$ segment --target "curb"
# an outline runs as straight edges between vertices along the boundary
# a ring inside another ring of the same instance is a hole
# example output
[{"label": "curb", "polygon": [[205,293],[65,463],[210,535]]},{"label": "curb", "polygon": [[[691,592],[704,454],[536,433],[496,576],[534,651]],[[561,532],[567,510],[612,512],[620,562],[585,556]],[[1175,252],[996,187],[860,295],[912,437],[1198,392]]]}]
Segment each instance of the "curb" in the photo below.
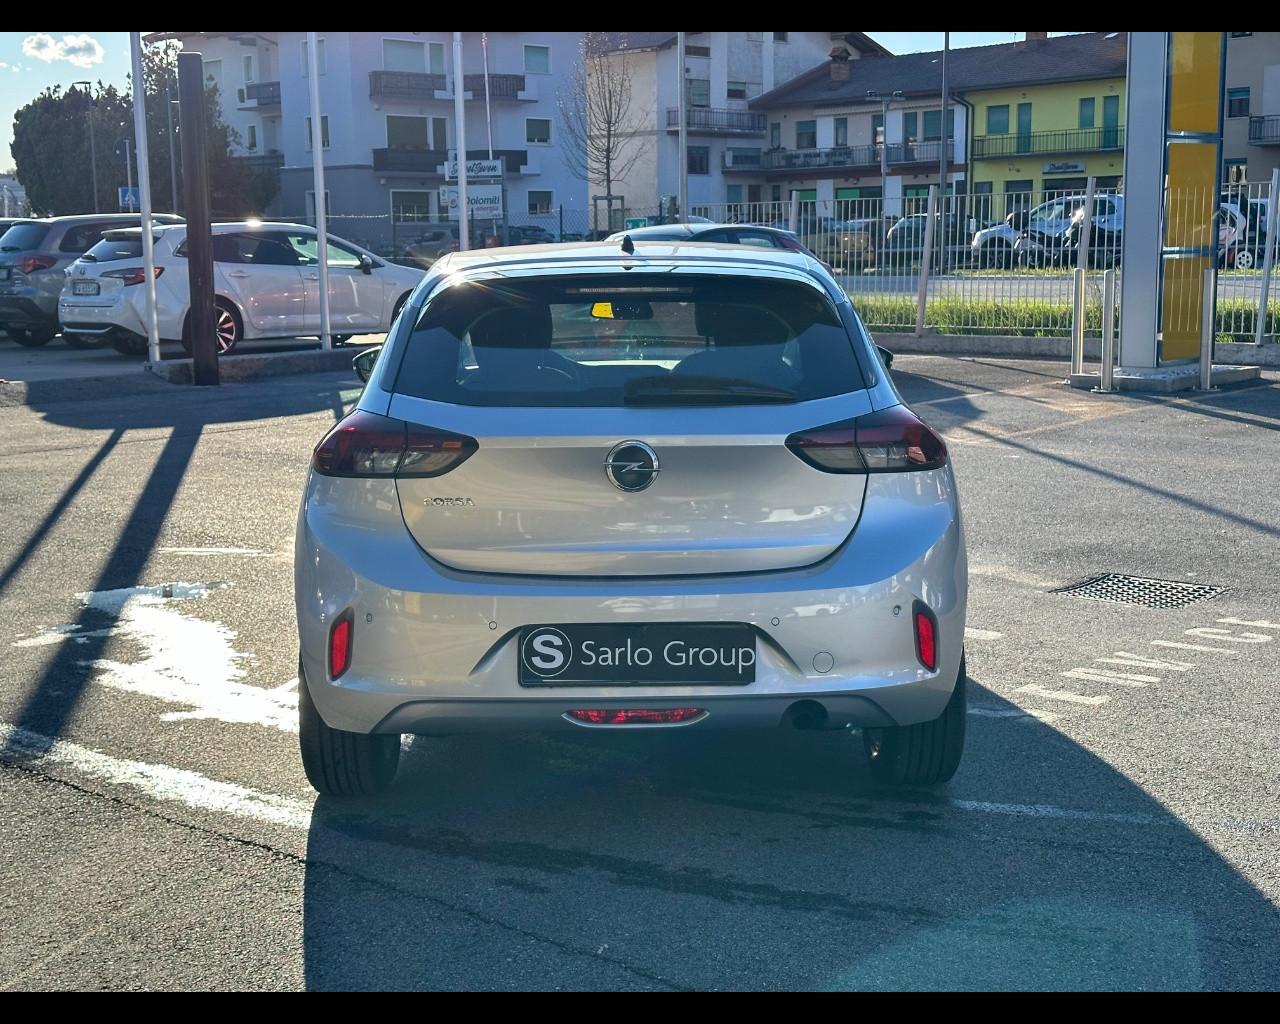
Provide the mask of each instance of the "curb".
[{"label": "curb", "polygon": [[[324,372],[351,368],[352,360],[362,349],[337,348],[327,351],[282,352],[225,356],[218,359],[220,381],[224,383],[290,374]],[[164,360],[157,364],[148,363],[144,366],[154,377],[172,384],[190,385],[193,378],[193,359],[186,358],[174,360]]]},{"label": "curb", "polygon": [[[990,335],[958,335],[927,332],[919,337],[913,333],[873,332],[873,341],[894,353],[930,355],[973,355],[1060,359],[1065,361],[1070,359],[1070,339],[1065,337],[1037,337]],[[1234,342],[1215,344],[1214,363],[1235,366],[1280,367],[1280,343],[1265,343],[1261,345]],[[1101,340],[1095,337],[1085,337],[1085,358],[1101,359]]]}]

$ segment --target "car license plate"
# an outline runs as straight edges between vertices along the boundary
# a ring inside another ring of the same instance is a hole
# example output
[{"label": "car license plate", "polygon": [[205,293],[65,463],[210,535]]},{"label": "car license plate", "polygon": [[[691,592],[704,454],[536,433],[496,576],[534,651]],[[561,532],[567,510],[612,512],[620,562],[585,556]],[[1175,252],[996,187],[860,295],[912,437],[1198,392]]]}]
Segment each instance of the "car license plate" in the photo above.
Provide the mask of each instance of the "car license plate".
[{"label": "car license plate", "polygon": [[609,685],[746,685],[755,682],[756,636],[753,627],[742,623],[706,623],[684,624],[643,623],[639,624],[589,624],[528,626],[519,633],[519,681],[522,686]]},{"label": "car license plate", "polygon": [[98,295],[100,290],[98,281],[91,281],[77,280],[72,283],[72,290],[74,295]]}]

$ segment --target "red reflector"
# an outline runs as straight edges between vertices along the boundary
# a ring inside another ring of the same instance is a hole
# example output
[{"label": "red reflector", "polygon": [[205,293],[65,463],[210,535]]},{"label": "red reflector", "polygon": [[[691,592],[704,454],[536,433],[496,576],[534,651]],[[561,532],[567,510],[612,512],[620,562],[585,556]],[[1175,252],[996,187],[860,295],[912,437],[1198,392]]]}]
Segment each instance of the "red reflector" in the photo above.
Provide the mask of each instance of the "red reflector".
[{"label": "red reflector", "polygon": [[567,713],[576,720],[592,724],[607,725],[646,724],[657,724],[672,723],[690,720],[703,714],[703,709],[693,708],[676,708],[672,709],[575,709]]},{"label": "red reflector", "polygon": [[351,660],[353,619],[352,615],[348,612],[334,624],[331,630],[329,649],[330,677],[337,680],[348,668]]},{"label": "red reflector", "polygon": [[29,256],[24,258],[17,266],[23,274],[29,274],[38,270],[47,269],[54,266],[57,261],[55,257],[39,256]]},{"label": "red reflector", "polygon": [[936,621],[931,612],[921,602],[915,602],[914,619],[917,656],[922,665],[931,671],[937,669],[937,630]]}]

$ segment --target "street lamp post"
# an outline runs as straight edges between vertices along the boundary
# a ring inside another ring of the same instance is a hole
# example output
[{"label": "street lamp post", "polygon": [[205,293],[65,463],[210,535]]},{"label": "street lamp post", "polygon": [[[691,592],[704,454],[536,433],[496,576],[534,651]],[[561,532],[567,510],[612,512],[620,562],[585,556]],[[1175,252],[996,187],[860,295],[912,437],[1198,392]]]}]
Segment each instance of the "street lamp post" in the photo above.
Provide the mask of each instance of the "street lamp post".
[{"label": "street lamp post", "polygon": [[176,158],[173,113],[173,107],[178,101],[171,98],[169,84],[166,79],[165,93],[168,124],[168,134],[171,180],[171,212],[178,213],[177,168],[177,162]]},{"label": "street lamp post", "polygon": [[99,213],[99,198],[96,163],[96,152],[93,125],[93,109],[94,103],[93,98],[89,91],[92,85],[90,81],[79,81],[72,84],[76,86],[84,86],[86,95],[89,99],[88,114],[87,118],[91,153],[91,163],[93,198],[93,209],[95,213]]},{"label": "street lamp post", "polygon": [[882,138],[880,144],[881,194],[882,214],[884,210],[885,191],[887,187],[888,165],[887,157],[888,115],[891,99],[903,99],[903,92],[899,90],[893,91],[889,96],[873,90],[867,90],[866,97],[868,101],[880,100],[882,108],[882,122],[881,126]]}]

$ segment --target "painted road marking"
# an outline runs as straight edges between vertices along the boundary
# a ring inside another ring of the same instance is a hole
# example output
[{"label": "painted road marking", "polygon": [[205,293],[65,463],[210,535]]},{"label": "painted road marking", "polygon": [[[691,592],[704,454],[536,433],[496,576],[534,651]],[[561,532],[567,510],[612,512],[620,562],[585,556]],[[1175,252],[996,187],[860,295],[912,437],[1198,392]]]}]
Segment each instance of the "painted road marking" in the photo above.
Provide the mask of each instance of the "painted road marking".
[{"label": "painted road marking", "polygon": [[266,689],[241,681],[245,674],[240,664],[251,657],[232,646],[237,634],[221,623],[187,615],[175,606],[175,602],[202,598],[228,584],[176,583],[156,586],[77,594],[87,607],[112,615],[115,621],[104,629],[77,632],[75,626],[60,626],[15,643],[15,647],[116,635],[134,641],[142,648],[142,657],[128,664],[100,657],[89,664],[96,670],[91,682],[108,688],[144,695],[170,704],[183,705],[185,710],[164,713],[161,720],[214,719],[233,724],[255,724],[291,733],[298,731],[296,679],[274,689]]},{"label": "painted road marking", "polygon": [[1220,623],[1247,626],[1257,628],[1280,630],[1280,623],[1266,620],[1255,620],[1251,621],[1232,617],[1228,617],[1215,620]]},{"label": "painted road marking", "polygon": [[1070,703],[1097,706],[1107,702],[1111,699],[1109,695],[1088,696],[1065,690],[1051,690],[1037,684],[1028,684],[1016,689],[1015,692],[1025,693]]},{"label": "painted road marking", "polygon": [[157,549],[162,553],[193,556],[220,555],[229,555],[251,557],[264,557],[270,553],[255,549],[232,547],[162,547]]},{"label": "painted road marking", "polygon": [[1153,682],[1158,683],[1162,681],[1161,677],[1115,672],[1107,670],[1084,667],[1079,667],[1060,673],[1064,677],[1102,682],[1108,682],[1131,687],[1144,687]]},{"label": "painted road marking", "polygon": [[1033,719],[1048,723],[1055,721],[1060,717],[1057,713],[1037,710],[1025,710],[1014,708],[1001,708],[978,705],[970,705],[967,709],[967,713],[979,717],[985,717],[1002,719],[1023,720]]},{"label": "painted road marking", "polygon": [[1154,640],[1149,643],[1155,646],[1174,649],[1199,651],[1229,654],[1236,654],[1238,651],[1230,649],[1210,647],[1210,646],[1160,640]]},{"label": "painted road marking", "polygon": [[996,631],[978,629],[966,626],[964,632],[965,639],[986,640],[992,641],[1004,638],[1004,634]]},{"label": "painted road marking", "polygon": [[163,765],[116,758],[79,745],[41,735],[19,727],[0,723],[0,753],[19,756],[25,763],[37,765],[51,763],[69,766],[89,777],[117,786],[124,786],[161,801],[181,803],[191,808],[225,813],[237,817],[306,829],[310,824],[311,804],[270,794],[235,784],[218,781],[196,772]]},{"label": "painted road marking", "polygon": [[1116,652],[1114,657],[1097,657],[1093,661],[1101,663],[1173,671],[1185,671],[1194,667],[1194,663],[1153,659],[1123,651]]},{"label": "painted road marking", "polygon": [[1214,627],[1198,627],[1184,631],[1185,635],[1193,636],[1236,643],[1255,644],[1270,642],[1273,638],[1267,634],[1244,632],[1233,636],[1231,631]]}]

